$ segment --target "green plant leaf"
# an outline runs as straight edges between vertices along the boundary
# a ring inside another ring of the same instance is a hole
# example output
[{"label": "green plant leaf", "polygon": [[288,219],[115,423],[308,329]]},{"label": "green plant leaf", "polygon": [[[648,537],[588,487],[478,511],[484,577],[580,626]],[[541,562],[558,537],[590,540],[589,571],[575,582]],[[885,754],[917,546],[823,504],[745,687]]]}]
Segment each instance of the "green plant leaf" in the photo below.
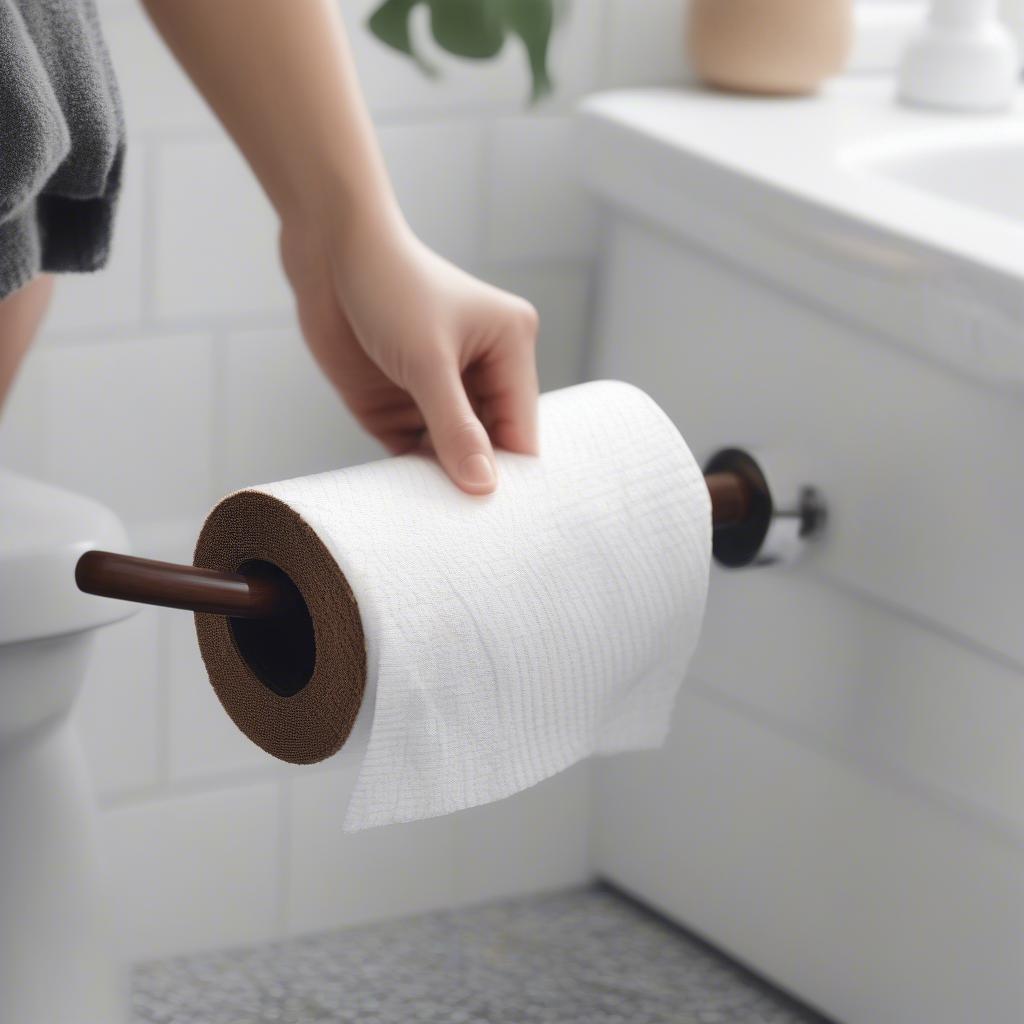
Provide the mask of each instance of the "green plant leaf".
[{"label": "green plant leaf", "polygon": [[491,59],[499,53],[505,41],[506,31],[503,15],[503,0],[430,0],[432,33],[438,44],[451,54],[470,59]]},{"label": "green plant leaf", "polygon": [[440,47],[455,56],[481,60],[493,58],[500,52],[509,33],[518,37],[525,47],[532,76],[532,102],[536,102],[553,90],[548,67],[548,52],[554,28],[556,0],[384,0],[367,21],[369,29],[380,41],[412,58],[426,74],[436,75],[437,71],[415,50],[410,31],[410,15],[419,4],[427,4],[430,13],[432,34]]},{"label": "green plant leaf", "polygon": [[504,0],[506,25],[522,40],[527,52],[532,75],[532,102],[537,102],[552,91],[553,85],[548,69],[548,52],[554,25],[554,0]]},{"label": "green plant leaf", "polygon": [[437,70],[418,53],[414,47],[409,29],[410,17],[413,9],[425,0],[384,0],[380,7],[375,10],[368,20],[367,25],[370,30],[380,41],[412,58],[424,73],[432,77],[437,75]]}]

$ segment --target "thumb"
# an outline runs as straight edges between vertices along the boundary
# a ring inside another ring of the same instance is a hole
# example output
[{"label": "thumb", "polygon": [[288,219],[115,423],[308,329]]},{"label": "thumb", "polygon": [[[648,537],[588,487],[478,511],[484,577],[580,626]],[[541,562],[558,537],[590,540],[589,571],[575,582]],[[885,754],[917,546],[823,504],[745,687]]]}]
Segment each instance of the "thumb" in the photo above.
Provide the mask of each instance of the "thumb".
[{"label": "thumb", "polygon": [[487,494],[493,492],[497,484],[497,471],[492,447],[486,431],[478,419],[466,394],[461,376],[453,360],[435,360],[423,368],[417,379],[411,382],[409,389],[423,414],[433,447],[444,469],[456,485],[470,494]]}]

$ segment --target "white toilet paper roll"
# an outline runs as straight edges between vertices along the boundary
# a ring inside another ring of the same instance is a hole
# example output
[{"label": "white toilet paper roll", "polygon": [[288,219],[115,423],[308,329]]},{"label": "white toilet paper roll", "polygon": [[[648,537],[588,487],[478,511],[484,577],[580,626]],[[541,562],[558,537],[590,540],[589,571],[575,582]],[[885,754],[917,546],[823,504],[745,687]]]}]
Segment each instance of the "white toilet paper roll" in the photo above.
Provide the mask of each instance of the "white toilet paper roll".
[{"label": "white toilet paper roll", "polygon": [[[293,578],[308,604],[316,637],[316,663],[309,683],[294,693],[274,693],[261,681],[259,661],[243,654],[223,619],[198,615],[200,642],[212,681],[227,709],[251,737],[286,760],[315,761],[348,740],[362,759],[344,823],[349,830],[429,817],[501,799],[545,779],[590,755],[656,747],[664,740],[674,700],[699,634],[706,599],[711,547],[710,501],[701,470],[670,420],[645,393],[620,382],[595,382],[544,395],[540,407],[540,458],[498,453],[500,485],[494,496],[470,497],[458,491],[431,457],[413,455],[255,488],[230,496],[212,512],[197,547],[197,564],[232,570],[254,559],[276,563]],[[306,753],[304,730],[328,733]],[[362,696],[358,727],[349,733]]]}]

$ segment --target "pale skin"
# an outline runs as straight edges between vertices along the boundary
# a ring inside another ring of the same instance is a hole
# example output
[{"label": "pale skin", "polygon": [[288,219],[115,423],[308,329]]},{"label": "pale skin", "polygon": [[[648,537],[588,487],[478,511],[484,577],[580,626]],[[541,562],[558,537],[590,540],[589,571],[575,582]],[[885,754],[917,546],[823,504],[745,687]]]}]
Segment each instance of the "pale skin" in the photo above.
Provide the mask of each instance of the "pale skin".
[{"label": "pale skin", "polygon": [[35,337],[45,315],[55,285],[51,275],[41,275],[0,303],[0,410],[23,358]]},{"label": "pale skin", "polygon": [[[473,278],[427,248],[409,228],[396,201],[359,85],[344,27],[334,0],[142,0],[154,23],[240,148],[280,218],[280,257],[294,292],[302,332],[316,360],[364,428],[396,454],[429,445],[454,483],[471,494],[489,494],[498,485],[494,446],[526,454],[537,454],[536,312],[527,301]],[[0,400],[41,319],[49,286],[42,277],[0,305]]]}]

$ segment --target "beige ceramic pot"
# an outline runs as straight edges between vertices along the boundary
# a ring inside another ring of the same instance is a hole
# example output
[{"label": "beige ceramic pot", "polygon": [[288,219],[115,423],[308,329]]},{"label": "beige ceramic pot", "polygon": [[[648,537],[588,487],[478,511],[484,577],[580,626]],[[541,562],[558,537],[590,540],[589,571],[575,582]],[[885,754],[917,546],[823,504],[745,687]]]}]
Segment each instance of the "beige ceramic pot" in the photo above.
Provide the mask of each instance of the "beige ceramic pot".
[{"label": "beige ceramic pot", "polygon": [[725,90],[764,94],[802,94],[814,91],[825,78],[840,71],[852,41],[852,0],[690,0],[687,40],[692,66],[699,77],[709,84]]}]

